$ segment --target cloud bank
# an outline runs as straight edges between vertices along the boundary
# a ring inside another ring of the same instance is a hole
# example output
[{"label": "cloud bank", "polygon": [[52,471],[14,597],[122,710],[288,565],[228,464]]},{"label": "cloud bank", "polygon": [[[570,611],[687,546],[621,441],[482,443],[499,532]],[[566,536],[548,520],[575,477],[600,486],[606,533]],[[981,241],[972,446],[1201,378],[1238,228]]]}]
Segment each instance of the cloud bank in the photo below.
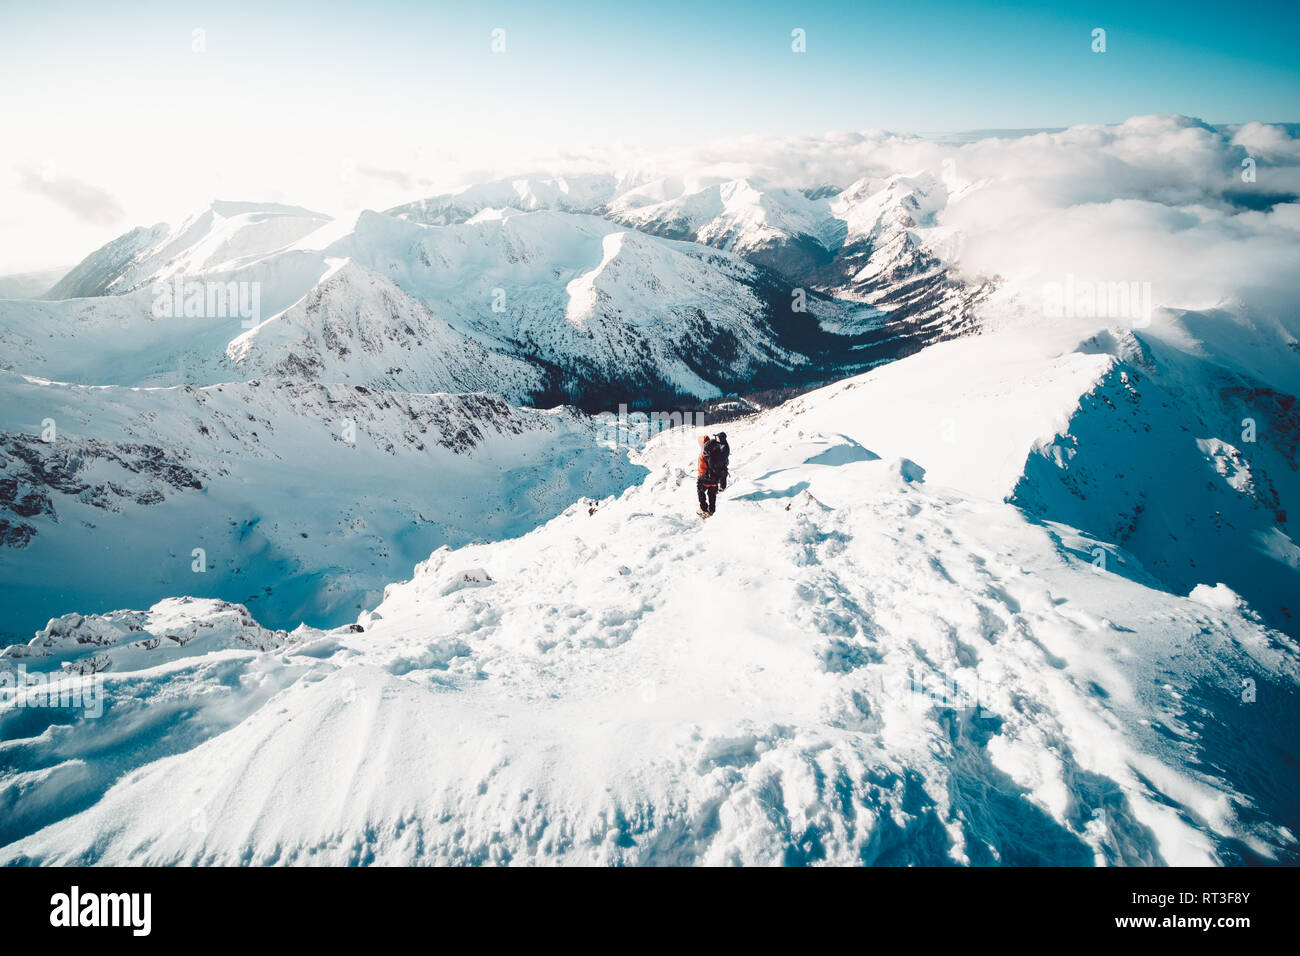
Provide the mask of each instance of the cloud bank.
[{"label": "cloud bank", "polygon": [[55,203],[78,219],[91,225],[110,226],[121,223],[125,216],[125,211],[107,190],[75,178],[58,175],[54,169],[37,170],[27,165],[15,169],[18,175],[20,188],[35,195],[43,197]]},{"label": "cloud bank", "polygon": [[1014,137],[991,136],[962,144],[874,131],[791,138],[758,137],[710,144],[697,150],[656,158],[654,166],[682,177],[686,189],[714,180],[746,177],[786,187],[845,186],[860,179],[929,173],[947,184],[949,197],[936,216],[934,236],[952,265],[970,277],[1002,277],[1009,292],[992,305],[1032,311],[1039,303],[1023,300],[1027,291],[1072,275],[1098,281],[1150,281],[1156,307],[1199,310],[1239,299],[1294,313],[1300,277],[1300,127],[1254,123],[1217,129],[1191,117],[1161,115],[1136,117],[1116,126],[1091,125]]}]

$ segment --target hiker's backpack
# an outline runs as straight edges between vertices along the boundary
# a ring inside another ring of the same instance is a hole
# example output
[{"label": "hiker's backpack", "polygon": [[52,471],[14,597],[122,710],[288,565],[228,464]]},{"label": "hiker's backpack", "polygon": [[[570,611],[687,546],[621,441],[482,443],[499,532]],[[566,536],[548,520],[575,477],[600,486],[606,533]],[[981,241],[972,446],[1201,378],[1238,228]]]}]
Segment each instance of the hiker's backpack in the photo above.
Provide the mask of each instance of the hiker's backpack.
[{"label": "hiker's backpack", "polygon": [[728,446],[711,438],[704,446],[704,451],[707,473],[707,479],[711,482],[721,482],[726,476],[728,468],[729,450]]}]

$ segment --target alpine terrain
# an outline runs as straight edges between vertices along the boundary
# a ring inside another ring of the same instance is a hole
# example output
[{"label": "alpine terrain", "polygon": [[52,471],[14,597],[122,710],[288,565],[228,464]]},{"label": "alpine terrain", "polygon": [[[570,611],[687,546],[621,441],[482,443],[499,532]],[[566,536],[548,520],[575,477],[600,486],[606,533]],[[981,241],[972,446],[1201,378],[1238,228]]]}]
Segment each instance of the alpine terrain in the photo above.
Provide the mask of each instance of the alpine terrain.
[{"label": "alpine terrain", "polygon": [[[519,176],[339,218],[280,203],[218,201],[177,225],[140,226],[95,251],[38,295],[0,300],[0,575],[6,598],[0,656],[0,862],[58,864],[904,864],[1201,865],[1300,862],[1300,542],[1300,311],[1300,137],[1289,127],[1146,115],[1121,124],[949,142],[883,133],[745,141],[722,163],[702,152],[664,156],[651,167]],[[697,436],[726,428],[732,456],[714,517],[696,516]],[[1270,173],[1246,184],[1237,174],[1245,156]],[[83,706],[57,706],[62,686],[77,686]]]}]

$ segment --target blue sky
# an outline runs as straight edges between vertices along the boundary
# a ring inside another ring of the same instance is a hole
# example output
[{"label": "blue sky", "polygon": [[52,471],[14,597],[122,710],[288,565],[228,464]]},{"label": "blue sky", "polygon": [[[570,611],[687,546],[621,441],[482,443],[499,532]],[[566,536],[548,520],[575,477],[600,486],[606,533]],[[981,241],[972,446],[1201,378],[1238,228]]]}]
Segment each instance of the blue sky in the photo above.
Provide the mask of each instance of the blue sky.
[{"label": "blue sky", "polygon": [[[189,73],[189,31],[202,26],[218,68],[274,82],[290,64],[303,82],[330,91],[383,96],[384,91],[458,97],[504,113],[523,103],[549,112],[614,110],[639,116],[591,118],[598,124],[719,132],[797,132],[868,127],[915,130],[1048,126],[1117,121],[1139,113],[1184,112],[1213,121],[1300,120],[1300,59],[1293,46],[1300,29],[1300,3],[979,3],[945,2],[872,3],[668,2],[652,3],[169,3],[133,5],[129,13],[92,3],[28,4],[4,12],[4,78],[96,86],[116,76],[165,80],[170,72]],[[489,31],[506,28],[507,56],[489,56]],[[1107,53],[1092,53],[1090,33],[1095,26],[1107,30]],[[807,30],[807,53],[790,52],[790,30]]]},{"label": "blue sky", "polygon": [[[18,4],[0,0],[0,109],[7,141],[0,164],[0,204],[39,167],[102,190],[132,223],[214,195],[269,198],[270,185],[335,177],[340,162],[391,170],[494,167],[504,160],[610,145],[651,150],[752,133],[806,133],[869,128],[927,132],[1119,122],[1135,114],[1181,112],[1213,122],[1300,121],[1300,59],[1292,50],[1300,25],[1300,3],[843,3],[705,2],[607,3],[264,3]],[[807,53],[791,52],[791,30],[806,30]],[[506,53],[491,53],[491,30],[505,29]],[[1106,53],[1091,52],[1091,31],[1106,29]],[[193,30],[205,30],[205,52],[193,51]],[[8,266],[0,221],[0,273]]]}]

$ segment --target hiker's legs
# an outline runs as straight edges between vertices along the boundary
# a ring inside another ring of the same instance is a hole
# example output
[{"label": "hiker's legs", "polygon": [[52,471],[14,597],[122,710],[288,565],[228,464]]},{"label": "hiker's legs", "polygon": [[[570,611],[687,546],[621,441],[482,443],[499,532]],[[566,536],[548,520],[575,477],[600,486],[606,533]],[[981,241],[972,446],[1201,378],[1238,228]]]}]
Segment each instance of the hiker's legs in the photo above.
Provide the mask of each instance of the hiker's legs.
[{"label": "hiker's legs", "polygon": [[707,485],[702,478],[697,481],[697,494],[699,502],[700,510],[712,515],[716,509],[716,501],[718,489],[716,485]]}]

